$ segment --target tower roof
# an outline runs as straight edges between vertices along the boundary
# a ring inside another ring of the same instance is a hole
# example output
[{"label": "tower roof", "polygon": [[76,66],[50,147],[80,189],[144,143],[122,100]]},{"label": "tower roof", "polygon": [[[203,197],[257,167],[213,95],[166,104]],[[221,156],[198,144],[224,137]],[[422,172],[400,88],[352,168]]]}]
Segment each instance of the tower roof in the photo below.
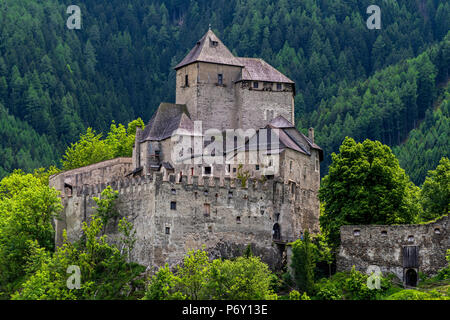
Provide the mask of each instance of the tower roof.
[{"label": "tower roof", "polygon": [[208,30],[208,32],[200,39],[192,50],[188,54],[175,68],[175,70],[195,62],[205,62],[228,65],[243,67],[242,62],[234,56],[218,37],[214,34],[212,30]]}]

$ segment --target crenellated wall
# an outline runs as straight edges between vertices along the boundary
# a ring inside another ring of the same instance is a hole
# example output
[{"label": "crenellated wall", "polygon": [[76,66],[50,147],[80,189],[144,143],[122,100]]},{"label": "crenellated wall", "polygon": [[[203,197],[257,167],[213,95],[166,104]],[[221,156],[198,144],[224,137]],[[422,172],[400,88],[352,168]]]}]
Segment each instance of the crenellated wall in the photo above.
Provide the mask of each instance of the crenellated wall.
[{"label": "crenellated wall", "polygon": [[[137,241],[132,256],[133,260],[144,265],[174,265],[182,260],[187,251],[200,248],[204,245],[213,257],[231,257],[242,254],[248,244],[252,244],[253,251],[273,268],[280,268],[282,260],[282,252],[277,245],[296,239],[305,228],[313,230],[313,225],[306,219],[290,192],[290,188],[280,180],[269,180],[262,184],[258,179],[250,178],[244,187],[239,179],[213,177],[183,176],[181,181],[159,173],[153,175],[133,178],[119,178],[108,183],[78,186],[74,187],[71,194],[62,194],[64,209],[60,219],[56,220],[56,245],[62,245],[62,231],[66,229],[69,242],[80,239],[82,222],[89,220],[95,209],[94,197],[100,197],[100,193],[109,185],[114,189],[119,191],[118,208],[121,216],[125,216],[134,224],[137,234]],[[107,225],[107,234],[114,241],[117,237],[117,225],[119,218]],[[274,242],[272,233],[275,223],[279,224],[281,237]]]}]

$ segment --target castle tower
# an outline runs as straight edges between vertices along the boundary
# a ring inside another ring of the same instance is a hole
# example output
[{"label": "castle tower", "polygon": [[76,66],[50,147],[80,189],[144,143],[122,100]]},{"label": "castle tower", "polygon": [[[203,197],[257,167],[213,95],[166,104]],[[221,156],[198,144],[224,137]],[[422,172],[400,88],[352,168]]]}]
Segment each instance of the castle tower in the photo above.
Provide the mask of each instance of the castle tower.
[{"label": "castle tower", "polygon": [[202,121],[203,130],[211,128],[216,128],[221,130],[235,128],[237,127],[236,119],[237,107],[235,103],[235,98],[234,83],[240,79],[243,66],[239,60],[229,50],[213,32],[212,30],[208,30],[208,32],[199,40],[195,46],[183,60],[175,67],[176,73],[176,104],[185,104],[193,121]]},{"label": "castle tower", "polygon": [[212,31],[208,30],[184,59],[175,67],[176,73],[176,104],[186,104],[193,121],[202,120],[203,130],[211,128],[223,129],[261,129],[278,116],[282,116],[290,122],[295,123],[294,110],[295,83],[262,59],[235,57]]}]

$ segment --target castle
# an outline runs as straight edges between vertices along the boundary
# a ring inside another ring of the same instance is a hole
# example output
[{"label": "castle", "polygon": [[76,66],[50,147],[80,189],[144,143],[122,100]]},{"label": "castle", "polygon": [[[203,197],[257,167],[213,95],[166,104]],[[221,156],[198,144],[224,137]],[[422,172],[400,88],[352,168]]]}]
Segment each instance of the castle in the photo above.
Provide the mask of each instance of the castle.
[{"label": "castle", "polygon": [[[189,53],[176,67],[176,103],[161,103],[144,130],[137,129],[132,158],[119,158],[60,173],[50,178],[50,185],[60,191],[64,209],[59,218],[55,220],[56,244],[61,246],[64,229],[70,242],[80,238],[82,222],[87,221],[94,211],[95,200],[108,185],[119,192],[117,207],[121,216],[125,216],[134,224],[137,240],[131,256],[133,260],[144,265],[173,265],[180,262],[189,249],[200,249],[204,245],[212,257],[230,257],[241,255],[247,245],[251,245],[253,252],[274,268],[281,266],[286,243],[299,238],[306,229],[314,233],[319,232],[319,207],[318,192],[320,181],[320,162],[323,158],[323,151],[314,142],[314,130],[310,128],[308,137],[295,129],[294,122],[295,83],[261,59],[235,57],[212,31],[208,30]],[[107,233],[113,241],[117,236],[117,219],[107,226]]]}]

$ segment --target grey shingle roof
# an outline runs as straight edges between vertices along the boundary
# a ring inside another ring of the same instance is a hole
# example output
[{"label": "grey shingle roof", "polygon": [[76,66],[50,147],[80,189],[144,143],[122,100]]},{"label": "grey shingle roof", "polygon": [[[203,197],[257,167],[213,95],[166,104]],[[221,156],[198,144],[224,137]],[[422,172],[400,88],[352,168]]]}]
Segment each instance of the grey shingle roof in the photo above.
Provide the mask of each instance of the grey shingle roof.
[{"label": "grey shingle roof", "polygon": [[242,67],[242,64],[229,50],[213,32],[212,30],[208,30],[208,32],[200,39],[192,50],[188,54],[175,68],[175,70],[195,62],[205,62],[221,64],[228,65],[238,66]]},{"label": "grey shingle roof", "polygon": [[242,71],[242,76],[240,80],[249,80],[258,81],[273,82],[294,84],[294,82],[262,59],[258,58],[238,58],[243,65],[244,65],[244,69]]},{"label": "grey shingle roof", "polygon": [[166,103],[161,103],[157,110],[145,128],[140,141],[142,142],[147,141],[160,141],[171,137],[173,132],[179,128],[185,129],[188,131],[192,131],[193,123],[190,118],[186,105]]},{"label": "grey shingle roof", "polygon": [[[288,148],[307,155],[311,155],[310,148],[319,150],[320,161],[323,161],[323,152],[321,148],[310,140],[310,139],[296,129],[295,126],[282,116],[279,116],[274,119],[265,127],[267,136],[265,139],[261,140],[261,130],[256,131],[258,145],[251,144],[256,140],[250,139],[245,146],[245,150],[257,150],[262,148],[265,150],[275,151],[279,150],[281,152],[286,148]],[[275,143],[271,141],[271,137],[275,137],[277,134],[279,138],[279,143]],[[235,150],[242,150],[244,147],[239,147]],[[260,141],[266,141],[265,145],[261,144]]]}]

